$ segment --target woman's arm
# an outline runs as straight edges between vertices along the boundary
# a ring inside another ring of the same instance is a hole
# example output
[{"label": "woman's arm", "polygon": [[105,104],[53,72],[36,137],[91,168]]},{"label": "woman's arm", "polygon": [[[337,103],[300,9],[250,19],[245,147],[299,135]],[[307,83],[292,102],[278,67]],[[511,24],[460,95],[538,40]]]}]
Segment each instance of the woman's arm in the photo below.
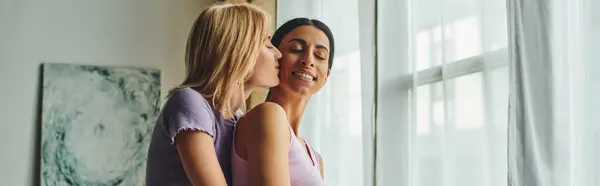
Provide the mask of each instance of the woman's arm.
[{"label": "woman's arm", "polygon": [[246,125],[244,131],[248,132],[246,146],[247,158],[249,169],[251,185],[260,186],[290,186],[289,159],[289,149],[290,137],[289,126],[285,112],[282,107],[274,103],[267,102],[259,105],[254,108],[245,115],[241,124]]},{"label": "woman's arm", "polygon": [[203,96],[194,90],[190,89],[180,89],[173,93],[165,104],[160,120],[163,125],[162,127],[166,130],[166,135],[170,138],[171,142],[176,148],[178,154],[187,177],[193,185],[226,186],[226,181],[221,169],[215,150],[214,143],[214,138],[217,134],[215,130],[215,117],[213,109]]},{"label": "woman's arm", "polygon": [[227,184],[216,155],[213,142],[213,138],[208,134],[203,132],[190,130],[191,131],[181,131],[176,137],[175,141],[177,150],[179,154],[183,167],[188,178],[194,186],[227,186]]}]

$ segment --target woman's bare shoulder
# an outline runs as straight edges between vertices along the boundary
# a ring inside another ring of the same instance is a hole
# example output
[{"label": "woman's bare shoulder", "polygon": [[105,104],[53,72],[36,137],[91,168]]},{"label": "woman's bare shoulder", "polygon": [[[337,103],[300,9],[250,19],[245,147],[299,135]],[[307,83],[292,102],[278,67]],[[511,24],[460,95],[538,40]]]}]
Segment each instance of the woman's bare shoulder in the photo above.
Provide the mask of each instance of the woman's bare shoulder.
[{"label": "woman's bare shoulder", "polygon": [[272,102],[265,102],[260,104],[259,104],[251,109],[252,110],[249,110],[247,114],[256,113],[261,113],[265,112],[275,114],[284,114],[285,116],[285,110],[279,104]]},{"label": "woman's bare shoulder", "polygon": [[242,120],[248,120],[252,121],[266,119],[273,117],[276,119],[280,117],[284,117],[285,120],[286,115],[285,110],[279,104],[271,102],[264,102],[254,107],[246,113],[240,118],[240,122]]},{"label": "woman's bare shoulder", "polygon": [[[249,130],[276,130],[283,129],[287,130],[287,126],[289,126],[286,113],[284,109],[279,104],[271,102],[264,102],[254,107],[242,116],[238,121],[238,128]],[[285,128],[281,127],[285,125]]]}]

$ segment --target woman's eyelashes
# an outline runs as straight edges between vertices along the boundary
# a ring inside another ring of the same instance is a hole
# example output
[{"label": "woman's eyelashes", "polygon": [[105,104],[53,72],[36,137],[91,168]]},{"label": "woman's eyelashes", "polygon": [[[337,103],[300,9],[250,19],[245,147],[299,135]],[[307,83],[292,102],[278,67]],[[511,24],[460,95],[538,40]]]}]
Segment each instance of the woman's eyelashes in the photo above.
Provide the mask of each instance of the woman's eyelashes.
[{"label": "woman's eyelashes", "polygon": [[325,58],[321,56],[323,55],[319,54],[316,54],[315,56],[321,60],[325,60]]},{"label": "woman's eyelashes", "polygon": [[293,48],[290,50],[292,53],[302,53],[305,51],[303,49]]},{"label": "woman's eyelashes", "polygon": [[[293,53],[300,54],[306,52],[304,51],[306,50],[302,49],[293,48],[289,50]],[[326,60],[324,56],[323,58],[323,55],[319,53],[315,53],[314,56],[320,60]]]}]

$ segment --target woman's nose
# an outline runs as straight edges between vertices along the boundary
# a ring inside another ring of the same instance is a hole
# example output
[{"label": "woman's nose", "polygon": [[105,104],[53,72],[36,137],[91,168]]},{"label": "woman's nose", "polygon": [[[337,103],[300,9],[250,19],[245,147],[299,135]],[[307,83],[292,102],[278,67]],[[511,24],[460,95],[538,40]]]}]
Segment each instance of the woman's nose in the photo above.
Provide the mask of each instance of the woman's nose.
[{"label": "woman's nose", "polygon": [[316,65],[312,62],[314,61],[308,57],[308,59],[302,60],[301,63],[306,66],[314,67]]},{"label": "woman's nose", "polygon": [[276,48],[274,48],[275,52],[274,50],[275,53],[274,54],[276,59],[279,60],[282,58],[282,53]]}]

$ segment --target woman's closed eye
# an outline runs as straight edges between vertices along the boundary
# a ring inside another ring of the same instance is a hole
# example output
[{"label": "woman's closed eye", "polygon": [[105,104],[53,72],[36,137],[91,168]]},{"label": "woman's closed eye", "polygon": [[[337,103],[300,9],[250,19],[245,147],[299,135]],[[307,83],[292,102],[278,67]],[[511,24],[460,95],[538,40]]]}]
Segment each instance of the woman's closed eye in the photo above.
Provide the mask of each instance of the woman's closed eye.
[{"label": "woman's closed eye", "polygon": [[326,60],[324,56],[323,58],[324,55],[320,54],[315,54],[316,57],[321,60]]},{"label": "woman's closed eye", "polygon": [[[302,49],[297,49],[293,48],[289,50],[293,53],[300,54],[306,52]],[[326,60],[326,57],[323,57],[326,55],[319,53],[315,53],[314,56],[320,60]]]},{"label": "woman's closed eye", "polygon": [[296,48],[292,48],[289,50],[293,53],[301,53],[305,51],[302,49]]}]

